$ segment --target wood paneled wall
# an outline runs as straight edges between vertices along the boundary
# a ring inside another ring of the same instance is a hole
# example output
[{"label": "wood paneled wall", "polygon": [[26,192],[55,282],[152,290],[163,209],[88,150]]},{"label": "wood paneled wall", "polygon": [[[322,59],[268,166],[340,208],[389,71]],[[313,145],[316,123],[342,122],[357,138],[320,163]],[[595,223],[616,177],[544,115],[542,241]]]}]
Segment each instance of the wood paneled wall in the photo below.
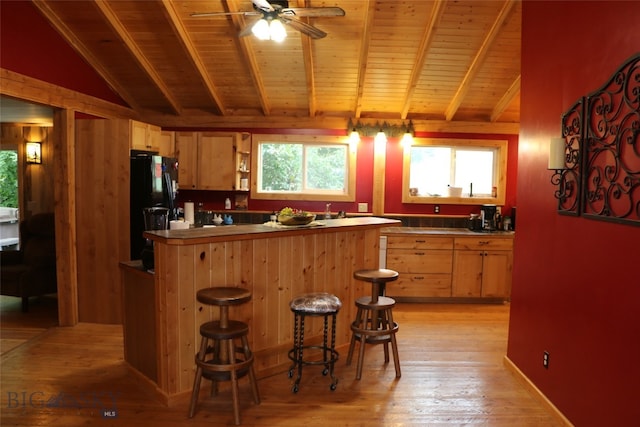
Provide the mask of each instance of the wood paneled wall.
[{"label": "wood paneled wall", "polygon": [[127,120],[76,120],[76,169],[77,233],[78,297],[79,321],[101,323],[121,323],[122,317],[119,261],[129,260],[129,126]]}]

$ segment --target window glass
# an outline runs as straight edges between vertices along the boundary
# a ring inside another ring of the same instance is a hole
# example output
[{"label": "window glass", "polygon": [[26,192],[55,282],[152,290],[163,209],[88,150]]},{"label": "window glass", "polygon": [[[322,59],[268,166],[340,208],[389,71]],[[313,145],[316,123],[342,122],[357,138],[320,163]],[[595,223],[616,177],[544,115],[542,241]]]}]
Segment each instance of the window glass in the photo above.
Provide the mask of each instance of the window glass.
[{"label": "window glass", "polygon": [[428,140],[414,140],[414,144],[405,150],[405,161],[403,203],[457,203],[462,204],[503,203],[506,177],[506,141],[452,140]]},{"label": "window glass", "polygon": [[355,183],[355,154],[350,151],[348,142],[345,138],[337,139],[336,137],[312,138],[305,136],[278,136],[257,135],[253,152],[257,152],[256,162],[257,168],[257,180],[252,196],[256,198],[277,199],[297,198],[304,200],[351,200]]}]

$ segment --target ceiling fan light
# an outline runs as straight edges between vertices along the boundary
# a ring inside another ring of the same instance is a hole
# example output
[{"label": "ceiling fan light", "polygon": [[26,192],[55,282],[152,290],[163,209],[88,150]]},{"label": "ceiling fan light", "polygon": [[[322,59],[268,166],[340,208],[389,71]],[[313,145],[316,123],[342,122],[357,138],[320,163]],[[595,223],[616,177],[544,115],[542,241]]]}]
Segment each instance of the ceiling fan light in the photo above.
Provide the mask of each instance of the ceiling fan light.
[{"label": "ceiling fan light", "polygon": [[270,38],[277,42],[282,42],[286,38],[287,34],[285,29],[282,23],[279,19],[273,19],[270,24]]},{"label": "ceiling fan light", "polygon": [[269,24],[265,19],[261,19],[255,23],[252,28],[252,32],[258,39],[263,40],[269,40],[270,37]]}]

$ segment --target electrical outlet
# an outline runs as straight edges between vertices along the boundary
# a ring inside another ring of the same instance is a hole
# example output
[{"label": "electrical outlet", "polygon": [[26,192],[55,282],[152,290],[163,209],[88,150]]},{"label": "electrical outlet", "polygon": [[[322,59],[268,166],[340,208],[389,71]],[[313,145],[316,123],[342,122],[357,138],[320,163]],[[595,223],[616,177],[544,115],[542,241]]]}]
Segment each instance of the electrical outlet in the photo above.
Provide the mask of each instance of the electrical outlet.
[{"label": "electrical outlet", "polygon": [[368,210],[368,203],[358,203],[358,212],[367,212]]},{"label": "electrical outlet", "polygon": [[543,367],[546,369],[550,368],[549,367],[549,356],[550,356],[548,351],[544,351],[543,354]]},{"label": "electrical outlet", "polygon": [[439,205],[435,205],[434,208],[434,213],[440,213],[440,207]]}]

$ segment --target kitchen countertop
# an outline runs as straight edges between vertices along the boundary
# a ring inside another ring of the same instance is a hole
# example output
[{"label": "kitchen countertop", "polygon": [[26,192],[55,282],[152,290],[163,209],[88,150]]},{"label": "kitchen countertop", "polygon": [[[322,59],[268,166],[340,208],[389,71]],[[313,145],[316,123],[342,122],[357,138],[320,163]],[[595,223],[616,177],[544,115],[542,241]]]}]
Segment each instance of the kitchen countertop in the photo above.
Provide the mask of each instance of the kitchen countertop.
[{"label": "kitchen countertop", "polygon": [[478,232],[463,228],[446,228],[424,227],[386,227],[381,229],[381,235],[395,235],[399,234],[408,235],[426,235],[449,236],[458,236],[481,237],[485,236],[502,237],[513,237],[516,232],[509,231]]},{"label": "kitchen countertop", "polygon": [[376,217],[357,217],[349,218],[322,220],[317,220],[307,226],[274,226],[268,223],[262,224],[250,224],[228,225],[212,227],[202,227],[185,229],[145,231],[143,236],[152,240],[169,244],[193,244],[202,241],[222,241],[228,239],[241,240],[272,237],[276,233],[296,233],[300,234],[321,233],[325,230],[336,231],[335,229],[347,229],[351,227],[360,227],[364,226],[377,227],[385,227],[401,223],[397,220]]}]

